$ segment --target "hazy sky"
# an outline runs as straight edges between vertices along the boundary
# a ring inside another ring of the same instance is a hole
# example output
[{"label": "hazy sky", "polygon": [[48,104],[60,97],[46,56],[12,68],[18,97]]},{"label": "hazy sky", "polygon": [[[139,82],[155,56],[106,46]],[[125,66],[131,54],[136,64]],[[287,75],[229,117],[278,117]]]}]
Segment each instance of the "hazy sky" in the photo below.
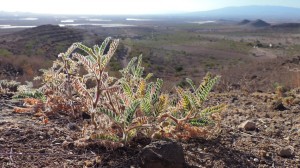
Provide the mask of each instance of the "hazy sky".
[{"label": "hazy sky", "polygon": [[195,11],[201,11],[220,8],[228,6],[260,5],[275,5],[295,7],[300,7],[300,0],[0,0],[0,11],[20,11],[38,13],[45,13],[68,14],[147,14],[184,12]]}]

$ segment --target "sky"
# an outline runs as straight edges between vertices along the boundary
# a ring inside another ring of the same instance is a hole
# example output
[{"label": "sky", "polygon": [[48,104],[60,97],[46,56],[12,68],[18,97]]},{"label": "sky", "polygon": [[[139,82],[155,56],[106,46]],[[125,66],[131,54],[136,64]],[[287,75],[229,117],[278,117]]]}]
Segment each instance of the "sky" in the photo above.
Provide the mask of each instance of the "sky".
[{"label": "sky", "polygon": [[19,12],[45,13],[48,14],[92,14],[109,15],[116,14],[114,15],[125,14],[163,14],[183,12],[203,11],[221,8],[231,6],[259,5],[268,5],[281,6],[296,7],[300,8],[300,0],[0,0],[0,11]]}]

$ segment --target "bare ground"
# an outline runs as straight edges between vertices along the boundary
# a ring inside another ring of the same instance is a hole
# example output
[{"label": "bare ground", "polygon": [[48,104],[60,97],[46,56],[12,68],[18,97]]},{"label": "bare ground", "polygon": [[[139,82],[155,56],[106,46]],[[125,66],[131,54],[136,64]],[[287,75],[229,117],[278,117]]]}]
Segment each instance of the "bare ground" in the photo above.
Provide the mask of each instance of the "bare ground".
[{"label": "bare ground", "polygon": [[[208,140],[204,139],[194,139],[187,141],[180,142],[184,149],[185,159],[187,163],[188,167],[291,167],[300,167],[300,143],[299,139],[300,131],[300,108],[299,103],[288,106],[286,105],[288,109],[283,111],[275,110],[269,107],[276,97],[276,95],[269,93],[260,93],[246,94],[240,91],[219,94],[213,94],[207,104],[225,103],[228,104],[227,110],[222,113],[223,118],[222,123],[222,130],[219,135]],[[81,137],[81,121],[68,120],[66,116],[58,115],[51,117],[48,124],[44,124],[39,117],[35,117],[30,113],[23,113],[21,114],[13,113],[12,107],[22,105],[18,101],[12,100],[2,95],[0,103],[0,163],[1,167],[108,167],[140,167],[138,157],[140,150],[152,141],[145,139],[134,140],[129,146],[111,150],[98,145],[87,148],[78,148],[74,147],[73,142]],[[256,124],[255,129],[251,131],[237,128],[245,120],[250,120]],[[290,156],[280,156],[280,151],[287,146],[291,146],[294,151]]]}]

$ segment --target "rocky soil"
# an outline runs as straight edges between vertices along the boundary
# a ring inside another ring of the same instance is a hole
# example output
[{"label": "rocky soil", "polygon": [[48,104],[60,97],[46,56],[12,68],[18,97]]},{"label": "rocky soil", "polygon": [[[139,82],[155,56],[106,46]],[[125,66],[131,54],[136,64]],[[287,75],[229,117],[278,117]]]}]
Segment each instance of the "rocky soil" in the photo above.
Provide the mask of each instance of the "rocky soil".
[{"label": "rocky soil", "polygon": [[[231,91],[233,92],[218,94],[212,94],[207,104],[225,103],[228,104],[227,110],[222,113],[223,118],[222,123],[222,130],[217,136],[210,139],[192,139],[188,141],[179,142],[179,147],[183,149],[183,155],[186,163],[185,167],[278,167],[300,167],[300,109],[298,95],[294,96],[293,103],[283,103],[277,100],[276,95],[272,93],[244,93],[240,91]],[[49,122],[46,124],[39,118],[30,113],[14,113],[12,107],[23,105],[20,101],[12,100],[9,95],[1,95],[0,102],[0,166],[3,167],[148,167],[141,164],[141,155],[149,146],[145,148],[146,145],[161,142],[152,142],[148,139],[136,139],[128,146],[112,150],[96,145],[85,148],[78,148],[74,146],[74,141],[78,139],[81,135],[81,121],[68,120],[66,116],[58,115],[49,118]]]}]

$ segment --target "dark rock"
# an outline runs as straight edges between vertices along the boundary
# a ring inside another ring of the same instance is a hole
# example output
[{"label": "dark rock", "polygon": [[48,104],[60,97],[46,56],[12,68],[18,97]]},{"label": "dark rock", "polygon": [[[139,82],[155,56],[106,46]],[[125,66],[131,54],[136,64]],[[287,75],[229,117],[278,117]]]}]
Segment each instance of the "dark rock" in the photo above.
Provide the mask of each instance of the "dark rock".
[{"label": "dark rock", "polygon": [[73,130],[73,131],[80,130],[80,127],[75,123],[68,123],[67,125],[68,129]]},{"label": "dark rock", "polygon": [[82,118],[85,119],[91,119],[91,116],[88,114],[84,112],[82,114]]},{"label": "dark rock", "polygon": [[286,158],[291,157],[294,155],[294,147],[290,146],[286,146],[288,147],[285,147],[279,150],[278,153],[279,156],[284,157]]},{"label": "dark rock", "polygon": [[142,168],[182,168],[186,166],[183,150],[182,146],[176,142],[158,141],[150,144],[143,148],[139,156]]},{"label": "dark rock", "polygon": [[40,153],[46,153],[46,149],[42,148],[44,149],[40,149],[39,152]]},{"label": "dark rock", "polygon": [[245,105],[248,106],[252,104],[252,102],[248,101],[250,102],[246,102]]},{"label": "dark rock", "polygon": [[237,97],[233,97],[231,101],[233,103],[239,99]]},{"label": "dark rock", "polygon": [[281,111],[288,110],[283,104],[282,101],[276,101],[272,103],[271,108],[273,110]]},{"label": "dark rock", "polygon": [[257,78],[258,76],[257,75],[253,75],[252,77],[251,75],[251,80],[253,80]]}]

